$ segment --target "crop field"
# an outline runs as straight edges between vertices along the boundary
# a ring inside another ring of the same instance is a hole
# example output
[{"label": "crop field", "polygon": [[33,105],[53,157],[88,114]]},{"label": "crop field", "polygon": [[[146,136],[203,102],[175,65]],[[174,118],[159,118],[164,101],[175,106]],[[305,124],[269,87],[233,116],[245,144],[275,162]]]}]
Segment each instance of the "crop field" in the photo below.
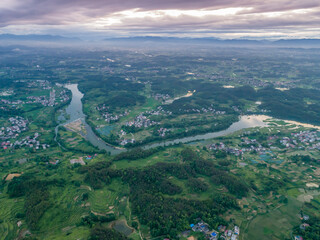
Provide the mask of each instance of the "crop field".
[{"label": "crop field", "polygon": [[243,239],[253,239],[259,235],[259,239],[283,239],[290,235],[293,227],[297,225],[300,221],[299,216],[299,210],[302,205],[302,203],[294,199],[289,198],[288,204],[287,204],[276,209],[271,210],[265,214],[259,215],[252,219],[249,224],[245,232]]},{"label": "crop field", "polygon": [[[315,49],[278,48],[265,50],[244,48],[211,48],[202,43],[194,48],[156,50],[150,47],[129,50],[130,46],[120,51],[116,48],[100,50],[96,45],[81,49],[51,47],[47,49],[6,46],[0,47],[0,195],[0,240],[22,239],[69,240],[87,240],[98,234],[133,240],[193,239],[201,240],[205,238],[204,232],[192,232],[189,225],[204,222],[210,231],[224,229],[236,233],[237,225],[240,229],[238,240],[288,239],[298,235],[307,240],[318,238],[320,218],[320,162],[320,130],[319,51]],[[79,102],[74,113],[86,115],[82,122],[74,122],[63,127],[67,119],[76,119],[65,111],[75,99]],[[186,136],[191,142],[155,148],[152,143],[180,142]],[[104,151],[93,146],[97,143],[107,143],[118,148]],[[96,136],[84,138],[84,122],[89,125]],[[75,90],[68,90],[65,84],[71,84],[84,95],[80,102]],[[214,133],[211,139],[202,140],[202,134]],[[220,137],[220,131],[227,130],[231,133]],[[54,130],[60,125],[57,137]]]}]

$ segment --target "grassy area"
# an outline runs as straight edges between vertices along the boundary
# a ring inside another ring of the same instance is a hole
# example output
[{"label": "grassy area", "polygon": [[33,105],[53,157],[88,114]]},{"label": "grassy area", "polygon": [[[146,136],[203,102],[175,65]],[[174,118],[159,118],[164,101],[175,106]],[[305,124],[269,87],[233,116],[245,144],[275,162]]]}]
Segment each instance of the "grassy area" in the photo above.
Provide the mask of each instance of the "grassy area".
[{"label": "grassy area", "polygon": [[268,239],[284,239],[289,237],[293,227],[297,225],[300,221],[299,216],[299,210],[302,205],[302,203],[292,198],[289,198],[288,204],[275,209],[269,211],[265,214],[259,215],[249,222],[248,227],[245,229],[244,234],[242,239],[263,239],[261,240]]},{"label": "grassy area", "polygon": [[[78,133],[61,128],[59,132],[60,141],[67,150],[58,149],[53,140],[57,114],[53,107],[45,107],[35,104],[23,105],[24,115],[30,122],[28,131],[20,134],[19,138],[23,138],[36,132],[40,133],[40,141],[52,145],[50,149],[34,151],[30,148],[0,150],[0,179],[11,173],[29,174],[35,178],[48,181],[58,179],[64,184],[49,185],[50,205],[38,222],[38,229],[30,231],[34,236],[40,239],[87,239],[90,233],[91,226],[82,222],[84,216],[104,216],[114,213],[116,220],[102,224],[127,235],[132,239],[141,239],[140,234],[150,240],[150,229],[146,226],[140,225],[138,217],[132,213],[132,198],[129,187],[119,175],[109,184],[103,183],[102,189],[94,189],[88,186],[87,174],[80,174],[79,166],[70,164],[70,159],[77,158],[87,153],[95,153],[99,151],[89,143]],[[257,139],[268,148],[266,139],[273,134],[280,138],[305,129],[281,120],[269,120],[270,127],[246,129],[221,138],[194,143],[189,145],[198,155],[214,163],[217,169],[228,172],[244,183],[249,188],[249,195],[237,200],[240,209],[227,211],[226,215],[221,215],[228,223],[241,225],[241,239],[284,239],[290,237],[291,229],[299,223],[298,213],[305,206],[304,201],[316,209],[320,209],[320,196],[318,190],[308,189],[305,183],[316,182],[320,175],[319,165],[312,163],[292,163],[291,156],[298,155],[307,155],[315,159],[320,157],[318,150],[284,148],[279,142],[268,158],[264,159],[259,152],[251,151],[239,156],[228,154],[221,159],[208,148],[209,144],[222,142],[231,147],[243,148],[241,137],[246,136],[250,139]],[[0,239],[14,239],[19,234],[25,233],[29,228],[23,215],[25,211],[24,197],[10,198],[7,193],[8,182],[2,181],[0,199]],[[165,178],[183,190],[175,195],[163,194],[167,198],[194,200],[207,200],[224,193],[232,195],[230,190],[222,184],[215,184],[211,177],[198,174],[187,177],[199,179],[208,185],[208,189],[203,192],[195,192],[189,185],[189,179],[180,179],[168,173]],[[209,129],[217,120],[225,120],[226,115],[218,116],[211,114],[189,114],[185,113],[171,117],[155,116],[163,126],[168,123],[175,125],[170,129],[174,134],[186,131]],[[184,146],[168,147],[148,157],[130,161],[126,160],[114,161],[110,168],[118,173],[127,169],[143,169],[161,162],[172,163],[182,163],[181,152]],[[123,124],[143,112],[154,109],[161,104],[153,98],[150,84],[145,84],[138,93],[146,97],[145,103],[121,109],[114,109],[115,113],[123,113],[125,109],[131,111],[117,123],[112,124],[113,128],[104,130],[117,134]],[[93,89],[84,105],[84,111],[96,127],[110,126],[102,118],[96,107],[119,92],[108,92],[108,96],[101,89]],[[133,134],[127,134],[126,137],[142,140],[152,135],[157,126],[148,128]],[[101,161],[109,161],[113,158],[104,154],[100,154],[92,160],[85,161],[89,166]],[[234,102],[229,99],[218,104],[220,107],[231,108]],[[252,101],[246,100],[244,109],[257,108]],[[36,91],[35,96],[48,95],[49,91]],[[6,126],[7,119],[1,117],[0,126]],[[279,183],[278,188],[268,189],[273,182]],[[49,161],[59,160],[57,166]],[[79,72],[75,70],[71,75],[78,76]],[[191,105],[196,103],[189,97]],[[230,71],[229,76],[237,76]],[[187,80],[196,79],[189,76]],[[225,166],[221,160],[228,162]],[[138,225],[135,230],[130,227]],[[94,98],[95,93],[100,97]],[[41,161],[48,156],[48,160]],[[22,225],[18,227],[20,219]],[[81,70],[86,73],[90,70]],[[282,160],[277,162],[270,160]]]},{"label": "grassy area", "polygon": [[172,148],[167,148],[167,149],[149,157],[135,161],[122,160],[120,161],[113,162],[113,168],[117,169],[132,168],[142,168],[144,167],[153,165],[159,162],[178,162],[180,159],[179,154],[181,150],[182,149],[178,147],[174,147]]},{"label": "grassy area", "polygon": [[97,213],[101,214],[114,213],[117,215],[119,215],[118,211],[118,207],[122,199],[122,195],[123,197],[128,191],[127,187],[122,184],[121,182],[114,180],[111,185],[95,191],[90,192],[89,195],[89,199],[90,205],[91,210]]},{"label": "grassy area", "polygon": [[22,213],[23,211],[23,205],[24,203],[22,199],[19,199],[17,202],[16,199],[9,199],[2,195],[1,193],[0,202],[1,200],[0,209],[0,238],[1,240],[12,239],[16,236],[16,232],[18,229],[17,223],[18,221],[15,217],[17,213]]},{"label": "grassy area", "polygon": [[62,128],[60,126],[58,134],[60,143],[66,148],[77,152],[90,153],[95,153],[100,151],[90,143],[84,139],[81,135],[75,132],[67,130],[68,129]]},{"label": "grassy area", "polygon": [[[39,230],[34,233],[42,239],[86,239],[89,234],[89,228],[85,226],[79,226],[82,217],[90,214],[103,215],[114,213],[120,221],[125,221],[130,227],[135,216],[131,212],[130,202],[128,198],[129,188],[119,179],[113,180],[111,184],[105,186],[101,189],[94,190],[83,183],[83,176],[78,174],[76,170],[70,165],[69,160],[75,157],[74,151],[61,153],[58,149],[52,148],[49,154],[61,160],[60,164],[57,169],[49,170],[44,164],[36,171],[36,163],[28,162],[24,165],[12,166],[5,171],[0,171],[0,176],[4,176],[9,172],[35,171],[42,174],[48,173],[50,178],[62,177],[68,179],[68,183],[64,188],[56,187],[50,188],[50,197],[55,206],[47,210],[39,222]],[[285,160],[280,164],[273,164],[269,163],[265,166],[255,164],[250,160],[254,159],[261,163],[263,163],[256,154],[252,153],[245,154],[243,158],[228,155],[226,159],[232,164],[228,168],[231,172],[242,177],[245,182],[253,181],[259,190],[265,187],[262,176],[276,176],[282,178],[286,176],[297,181],[293,183],[289,182],[279,190],[279,195],[288,196],[288,203],[282,203],[276,194],[259,195],[253,191],[247,198],[240,200],[241,211],[229,213],[226,218],[234,218],[237,224],[241,226],[241,239],[254,239],[258,238],[267,239],[282,239],[290,235],[291,228],[299,222],[297,215],[304,204],[296,199],[302,194],[299,188],[305,186],[306,181],[305,177],[306,173],[313,174],[313,170],[309,173],[310,169],[306,166],[297,166],[288,162],[288,156],[298,154],[307,154],[307,151],[292,151],[285,154],[281,152],[273,152]],[[137,168],[142,169],[160,162],[177,163],[181,161],[180,153],[183,148],[181,145],[167,148],[149,157],[132,161],[124,160],[113,162],[112,169],[118,169]],[[209,185],[208,191],[196,193],[189,188],[187,180],[182,180],[175,177],[169,177],[170,181],[176,184],[182,188],[182,192],[173,197],[200,200],[205,200],[226,190],[222,187],[212,184],[210,177],[196,176]],[[16,202],[8,198],[5,194],[0,202],[5,202],[8,208],[0,207],[1,216],[3,216],[3,221],[0,225],[6,236],[11,236],[17,229],[15,214],[23,211],[23,201]],[[219,159],[215,158],[210,151],[203,149],[211,140],[189,145],[200,155],[218,165]],[[5,156],[8,162],[25,157],[25,150],[21,149],[11,153],[7,152]],[[59,132],[70,145],[77,139],[81,139],[80,135],[70,131]],[[239,144],[238,133],[213,141],[226,141],[230,144]],[[88,163],[92,165],[96,162],[110,160],[110,157],[101,154]],[[144,226],[140,226],[143,236],[149,236],[149,230]],[[134,239],[140,239],[139,233],[135,231],[129,235]],[[270,132],[267,128],[262,128],[259,133],[266,134]],[[71,185],[72,181],[80,182],[82,186]],[[319,200],[319,196],[315,194],[315,206]],[[240,161],[246,163],[246,167],[238,165]],[[309,154],[314,157],[318,156],[315,151]],[[84,194],[88,194],[89,198],[83,201]],[[271,168],[283,170],[275,173]],[[27,228],[24,222],[20,229]],[[80,140],[77,145],[82,145]],[[273,128],[272,133],[277,131]],[[43,153],[39,152],[33,156]]]}]

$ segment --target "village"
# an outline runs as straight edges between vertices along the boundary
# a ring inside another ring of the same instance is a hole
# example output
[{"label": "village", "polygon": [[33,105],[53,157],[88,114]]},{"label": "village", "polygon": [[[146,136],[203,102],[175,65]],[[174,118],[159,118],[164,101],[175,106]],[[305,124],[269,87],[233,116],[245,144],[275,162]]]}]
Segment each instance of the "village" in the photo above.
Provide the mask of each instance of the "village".
[{"label": "village", "polygon": [[4,90],[0,92],[0,96],[10,96],[14,94],[14,91],[11,89],[7,90]]},{"label": "village", "polygon": [[5,150],[9,148],[16,149],[16,148],[20,148],[25,146],[31,148],[33,148],[37,150],[42,149],[46,149],[50,147],[50,145],[41,143],[37,138],[41,135],[40,134],[36,132],[33,136],[27,136],[20,140],[11,141],[11,139],[14,139],[19,138],[20,134],[27,131],[28,127],[29,121],[19,116],[15,116],[17,117],[11,117],[9,118],[10,126],[2,127],[0,129],[0,138],[3,142],[0,142],[1,147]]},{"label": "village", "polygon": [[[154,110],[146,111],[142,113],[141,113],[132,120],[130,121],[125,122],[124,127],[145,128],[158,125],[161,123],[150,119],[151,116],[158,116],[162,115],[163,116],[167,116],[172,114],[172,112],[168,111],[166,111],[160,106]],[[124,129],[121,129],[119,133],[120,141],[119,140],[120,145],[124,146],[130,143],[135,143],[136,141],[134,138],[130,139],[120,139],[122,138],[128,134]],[[155,133],[162,137],[164,137],[170,130],[166,128],[162,127],[158,129],[157,129]]]},{"label": "village", "polygon": [[301,131],[297,133],[291,133],[289,137],[286,136],[281,138],[275,135],[269,136],[267,139],[267,145],[259,143],[256,138],[250,139],[247,137],[241,136],[241,143],[236,147],[230,147],[222,142],[208,145],[208,149],[215,151],[220,150],[232,154],[239,156],[246,152],[253,152],[263,154],[272,150],[289,149],[298,149],[313,150],[315,149],[320,150],[320,131],[314,131],[309,130],[307,131]]},{"label": "village", "polygon": [[[231,229],[227,229],[227,227],[223,225],[220,225],[217,230],[210,229],[210,227],[207,223],[200,219],[198,219],[198,223],[194,224],[190,224],[190,226],[191,230],[187,230],[181,234],[185,237],[189,237],[187,236],[192,235],[192,232],[196,232],[203,233],[206,239],[211,240],[225,239],[226,240],[239,240],[240,230],[238,226],[235,226]],[[195,238],[191,236],[192,237],[190,237],[186,239],[191,240]]]},{"label": "village", "polygon": [[154,110],[146,111],[140,114],[133,119],[135,120],[127,121],[125,124],[125,126],[133,126],[137,128],[145,128],[156,125],[161,124],[158,122],[154,121],[150,119],[150,116],[160,116],[158,115],[167,116],[172,115],[172,112],[170,111],[166,111],[160,106]]},{"label": "village", "polygon": [[157,93],[153,95],[154,99],[158,101],[164,102],[172,97],[168,94],[163,94]]},{"label": "village", "polygon": [[[32,81],[28,81],[27,84],[28,87],[31,88],[36,87],[34,88],[39,88],[39,87],[44,90],[51,90],[52,88],[50,82],[46,80],[36,80]],[[19,82],[25,82],[25,80],[20,80]],[[19,81],[15,81],[17,82]]]},{"label": "village", "polygon": [[88,160],[86,161],[90,160],[94,159],[97,155],[98,154],[93,154],[95,155],[88,155],[76,158],[70,160],[70,164],[75,164],[86,165],[86,162],[85,163],[84,159]]},{"label": "village", "polygon": [[[27,101],[19,100],[15,100],[1,99],[1,103],[4,104],[10,105],[14,107],[24,104],[36,104],[34,103],[40,104],[44,106],[48,106],[52,107],[58,104],[56,97],[56,93],[55,89],[50,90],[50,94],[49,98],[45,96],[28,96],[27,98],[28,100]],[[61,90],[59,98],[60,98],[60,102],[65,102],[69,100],[69,98],[65,90]],[[5,109],[4,105],[3,108]]]},{"label": "village", "polygon": [[279,141],[287,148],[305,148],[309,150],[317,149],[320,150],[320,131],[301,131],[297,133],[291,133],[291,137],[285,137],[281,140]]},{"label": "village", "polygon": [[182,110],[183,109],[179,109],[179,111],[183,111],[187,113],[209,113],[215,115],[225,115],[226,113],[225,111],[221,111],[217,110],[212,107],[207,107],[209,108],[203,108],[199,109],[195,108]]},{"label": "village", "polygon": [[1,99],[1,101],[3,104],[14,105],[20,105],[26,103],[24,101],[20,100],[13,100]]},{"label": "village", "polygon": [[162,128],[161,126],[161,128],[157,130],[158,134],[162,137],[165,137],[166,133],[169,132],[170,132],[170,130],[166,128]]},{"label": "village", "polygon": [[13,142],[9,141],[3,141],[1,144],[2,148],[5,150],[9,148],[15,149],[18,148],[27,147],[32,148],[36,150],[44,149],[50,148],[50,145],[41,143],[38,139],[38,137],[41,135],[38,133],[36,133],[32,136],[27,136],[24,138],[20,140],[17,140]]},{"label": "village", "polygon": [[160,123],[151,120],[147,117],[142,114],[144,113],[142,113],[137,116],[136,116],[134,120],[126,122],[125,125],[125,126],[129,126],[129,127],[133,126],[137,128],[142,128],[142,127],[146,128]]},{"label": "village", "polygon": [[54,89],[50,91],[50,97],[48,98],[45,96],[30,96],[26,98],[30,100],[31,101],[24,102],[28,104],[33,103],[38,103],[44,106],[49,106],[51,107],[57,104],[55,101],[56,99],[55,91]]},{"label": "village", "polygon": [[[309,225],[311,224],[306,223],[309,221],[310,217],[309,215],[303,213],[302,209],[300,212],[300,219],[302,222],[299,227],[302,231],[304,231],[311,226]],[[294,238],[292,239],[297,240],[303,240],[303,237],[299,235],[296,235],[292,237]]]},{"label": "village", "polygon": [[19,134],[27,130],[28,120],[24,119],[23,117],[17,116],[15,117],[10,117],[9,120],[11,126],[3,127],[0,128],[0,139],[4,140],[17,137],[19,136]]},{"label": "village", "polygon": [[[104,104],[100,105],[102,106],[97,106],[96,108],[100,113],[104,119],[107,123],[113,123],[119,121],[120,119],[121,118],[128,115],[130,112],[130,110],[123,112],[125,113],[115,114],[109,113],[109,107],[108,107]],[[99,119],[100,118],[96,119],[99,120]]]},{"label": "village", "polygon": [[120,144],[123,146],[128,145],[126,144],[133,143],[131,144],[135,143],[135,139],[122,139],[124,140],[120,140]]},{"label": "village", "polygon": [[[61,103],[67,102],[70,98],[67,93],[68,92],[64,89],[60,90],[58,94],[56,93],[56,89],[52,87],[51,87],[49,82],[45,80],[37,80],[28,82],[25,80],[20,80],[15,82],[27,82],[27,87],[30,88],[39,88],[43,90],[50,90],[49,96],[40,95],[40,96],[31,94],[24,99],[20,99],[4,98],[0,99],[0,103],[1,103],[0,109],[8,111],[13,108],[13,109],[17,109],[21,107],[21,105],[28,104],[41,104],[41,105],[46,107],[48,106],[52,107],[57,105]],[[3,91],[0,95],[0,96],[7,97],[13,95],[14,91],[12,90],[6,90],[8,91]]]}]

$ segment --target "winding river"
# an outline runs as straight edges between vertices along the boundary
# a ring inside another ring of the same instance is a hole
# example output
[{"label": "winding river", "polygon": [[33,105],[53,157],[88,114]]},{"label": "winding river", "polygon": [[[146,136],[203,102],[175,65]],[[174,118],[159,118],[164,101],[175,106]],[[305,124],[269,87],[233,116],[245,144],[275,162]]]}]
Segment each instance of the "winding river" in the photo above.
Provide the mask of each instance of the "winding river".
[{"label": "winding river", "polygon": [[168,140],[163,142],[151,144],[146,146],[145,148],[151,148],[161,146],[167,146],[172,144],[183,143],[187,143],[195,141],[210,139],[228,135],[240,130],[247,128],[260,127],[264,127],[268,126],[268,123],[264,121],[271,118],[269,116],[261,115],[242,115],[244,116],[240,116],[239,121],[232,124],[230,127],[225,130],[203,134],[171,140]]},{"label": "winding river", "polygon": [[[56,138],[57,136],[59,126],[62,126],[66,124],[74,121],[80,119],[84,125],[86,131],[81,133],[83,137],[87,139],[91,144],[99,148],[99,149],[103,149],[109,152],[113,155],[125,151],[122,149],[118,149],[111,146],[107,144],[93,132],[92,128],[86,123],[85,119],[85,115],[83,112],[83,107],[81,99],[85,96],[80,92],[78,88],[78,84],[67,84],[63,86],[68,89],[72,92],[72,99],[70,103],[66,109],[66,113],[71,117],[67,121],[62,124],[59,124],[55,129],[56,136],[55,139],[58,143],[60,145]],[[203,134],[171,140],[168,140],[144,146],[145,150],[146,149],[152,148],[160,146],[167,146],[171,144],[183,143],[187,143],[195,141],[202,140],[210,139],[227,135],[243,129],[257,127],[265,127],[269,125],[265,120],[272,118],[264,115],[244,115],[239,117],[239,121],[234,123],[228,128],[225,130]],[[300,125],[304,125],[297,122],[292,122]],[[63,118],[61,114],[58,119]]]},{"label": "winding river", "polygon": [[[86,123],[85,119],[85,115],[83,112],[83,107],[81,99],[83,98],[84,94],[80,92],[78,88],[78,84],[67,84],[63,86],[68,89],[72,92],[72,99],[70,103],[66,109],[66,112],[69,117],[69,119],[61,124],[58,125],[55,129],[55,141],[57,141],[60,146],[61,146],[57,140],[57,135],[59,126],[63,126],[64,125],[80,119],[82,123],[83,123],[85,128],[85,132],[81,132],[81,135],[93,145],[99,148],[99,149],[103,149],[111,153],[112,154],[117,154],[124,150],[122,150],[112,147],[108,145],[100,138],[95,134],[90,126]],[[59,119],[63,118],[62,114],[61,116],[60,114]]]}]

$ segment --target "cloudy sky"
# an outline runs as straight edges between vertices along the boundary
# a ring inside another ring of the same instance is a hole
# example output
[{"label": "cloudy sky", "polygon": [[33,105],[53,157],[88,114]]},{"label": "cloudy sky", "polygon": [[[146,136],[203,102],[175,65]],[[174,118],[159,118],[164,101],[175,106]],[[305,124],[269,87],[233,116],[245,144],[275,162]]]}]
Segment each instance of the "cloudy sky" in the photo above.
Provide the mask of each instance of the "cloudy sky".
[{"label": "cloudy sky", "polygon": [[320,38],[320,0],[315,0],[0,0],[0,33],[29,34],[58,34],[66,36],[99,36],[103,37],[126,36],[143,36],[147,35],[160,36],[242,38]]}]

